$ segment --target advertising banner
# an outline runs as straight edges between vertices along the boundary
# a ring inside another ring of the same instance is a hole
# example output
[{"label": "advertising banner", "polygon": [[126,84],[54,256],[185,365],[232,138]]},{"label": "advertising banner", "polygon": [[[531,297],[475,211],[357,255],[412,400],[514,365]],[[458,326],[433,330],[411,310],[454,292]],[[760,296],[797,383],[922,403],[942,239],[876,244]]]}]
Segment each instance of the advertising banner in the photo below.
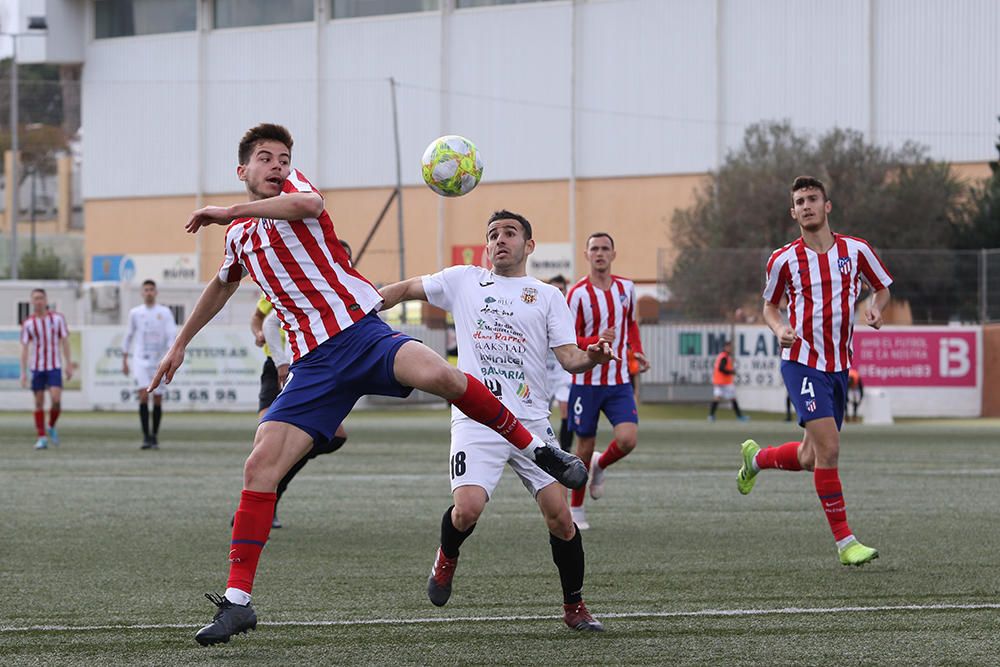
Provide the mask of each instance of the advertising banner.
[{"label": "advertising banner", "polygon": [[[264,358],[263,352],[255,346],[246,326],[208,327],[198,334],[187,347],[185,362],[165,391],[164,400],[174,406],[170,409],[204,411],[256,411],[260,373]],[[84,389],[90,403],[97,409],[114,410],[130,410],[134,408],[138,389],[133,379],[123,374],[121,345],[124,334],[122,327],[90,327],[83,332],[83,367]]]},{"label": "advertising banner", "polygon": [[859,329],[855,331],[853,365],[869,387],[975,387],[977,383],[977,332],[968,330],[928,329],[901,329],[877,331]]}]

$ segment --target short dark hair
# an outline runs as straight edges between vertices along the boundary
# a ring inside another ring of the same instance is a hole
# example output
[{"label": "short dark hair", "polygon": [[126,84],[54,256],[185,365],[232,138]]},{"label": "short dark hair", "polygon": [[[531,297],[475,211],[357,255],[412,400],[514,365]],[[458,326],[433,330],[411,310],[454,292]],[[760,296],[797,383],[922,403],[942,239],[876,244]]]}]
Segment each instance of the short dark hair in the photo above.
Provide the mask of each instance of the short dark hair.
[{"label": "short dark hair", "polygon": [[494,212],[487,221],[487,227],[494,222],[500,220],[513,220],[520,223],[524,232],[525,240],[530,240],[532,237],[532,228],[530,222],[523,216],[505,209],[501,209]]},{"label": "short dark hair", "polygon": [[567,284],[566,278],[562,274],[558,274],[551,277],[548,281],[549,285],[550,284],[558,282],[563,284]]},{"label": "short dark hair", "polygon": [[293,142],[290,132],[284,126],[268,123],[262,123],[248,130],[244,135],[239,144],[238,153],[239,165],[247,165],[256,145],[262,141],[272,140],[282,142],[291,154]]},{"label": "short dark hair", "polygon": [[35,293],[40,293],[44,296],[47,296],[46,290],[42,288],[34,288],[31,292],[32,296]]},{"label": "short dark hair", "polygon": [[802,175],[795,178],[791,186],[790,193],[794,198],[794,193],[799,190],[806,189],[817,189],[821,191],[824,201],[827,200],[827,195],[825,186],[820,180],[814,177]]},{"label": "short dark hair", "polygon": [[613,238],[609,233],[605,232],[596,232],[589,235],[586,243],[589,247],[589,241],[594,238],[602,237],[606,237],[610,242],[613,250],[615,248],[615,244]]},{"label": "short dark hair", "polygon": [[157,286],[155,281],[151,279],[147,279],[142,282],[142,286],[150,285],[154,288],[158,287]]},{"label": "short dark hair", "polygon": [[351,247],[348,242],[342,239],[338,239],[339,243],[343,248],[349,260],[353,260],[353,252]]}]

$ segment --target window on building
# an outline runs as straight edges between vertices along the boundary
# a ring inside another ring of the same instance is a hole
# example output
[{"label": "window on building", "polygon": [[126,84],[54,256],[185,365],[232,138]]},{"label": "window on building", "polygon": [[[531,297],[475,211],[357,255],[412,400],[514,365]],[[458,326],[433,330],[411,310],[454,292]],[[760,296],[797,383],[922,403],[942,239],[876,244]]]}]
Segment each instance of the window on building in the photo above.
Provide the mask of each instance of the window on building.
[{"label": "window on building", "polygon": [[518,4],[543,1],[544,0],[456,0],[456,7],[460,9],[465,8],[500,5]]},{"label": "window on building", "polygon": [[440,6],[439,0],[332,0],[332,10],[331,15],[333,19],[356,17],[438,10]]},{"label": "window on building", "polygon": [[95,0],[95,38],[105,38],[152,34],[191,31],[196,30],[197,8],[197,0]]},{"label": "window on building", "polygon": [[272,0],[214,0],[214,20],[213,24],[215,28],[228,28],[314,21],[314,0],[283,0],[279,3]]}]

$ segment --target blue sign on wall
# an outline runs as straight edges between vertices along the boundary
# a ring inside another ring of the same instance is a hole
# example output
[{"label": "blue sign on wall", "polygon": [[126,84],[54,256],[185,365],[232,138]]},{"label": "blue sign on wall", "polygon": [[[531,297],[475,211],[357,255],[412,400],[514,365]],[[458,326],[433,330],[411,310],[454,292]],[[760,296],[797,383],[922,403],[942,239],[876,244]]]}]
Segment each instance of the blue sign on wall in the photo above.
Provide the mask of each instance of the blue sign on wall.
[{"label": "blue sign on wall", "polygon": [[93,281],[129,282],[134,278],[135,270],[135,263],[131,258],[125,255],[94,255],[92,259],[92,266],[91,275]]}]

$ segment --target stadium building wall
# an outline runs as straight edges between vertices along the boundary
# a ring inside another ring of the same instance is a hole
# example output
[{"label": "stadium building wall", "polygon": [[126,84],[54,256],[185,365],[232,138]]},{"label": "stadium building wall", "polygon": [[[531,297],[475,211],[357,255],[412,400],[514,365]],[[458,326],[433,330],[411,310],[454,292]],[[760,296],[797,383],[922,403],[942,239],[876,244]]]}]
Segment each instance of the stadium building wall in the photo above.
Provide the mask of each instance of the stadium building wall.
[{"label": "stadium building wall", "polygon": [[[451,247],[481,242],[484,217],[500,206],[521,211],[537,224],[541,239],[573,242],[576,259],[589,232],[605,228],[617,236],[622,272],[644,281],[656,281],[658,248],[672,248],[669,225],[674,209],[691,204],[693,187],[739,143],[748,124],[787,117],[796,127],[818,133],[835,126],[855,128],[876,142],[895,145],[911,140],[928,145],[934,158],[967,164],[978,174],[993,155],[1000,96],[1000,4],[988,0],[942,3],[931,0],[850,0],[834,3],[792,1],[566,0],[329,21],[321,11],[314,22],[193,32],[85,40],[83,77],[84,189],[88,255],[146,251],[196,253],[202,281],[213,273],[220,257],[221,233],[189,237],[180,232],[189,211],[200,204],[229,203],[240,196],[235,174],[235,147],[244,129],[262,120],[285,123],[297,138],[293,162],[326,194],[340,233],[358,247],[396,181],[390,77],[395,77],[404,192],[406,274],[430,271],[449,263]],[[464,134],[478,143],[486,162],[484,185],[465,200],[443,202],[419,185],[418,159],[429,140],[444,133]],[[376,282],[399,279],[394,210],[390,212],[361,267]]]}]

